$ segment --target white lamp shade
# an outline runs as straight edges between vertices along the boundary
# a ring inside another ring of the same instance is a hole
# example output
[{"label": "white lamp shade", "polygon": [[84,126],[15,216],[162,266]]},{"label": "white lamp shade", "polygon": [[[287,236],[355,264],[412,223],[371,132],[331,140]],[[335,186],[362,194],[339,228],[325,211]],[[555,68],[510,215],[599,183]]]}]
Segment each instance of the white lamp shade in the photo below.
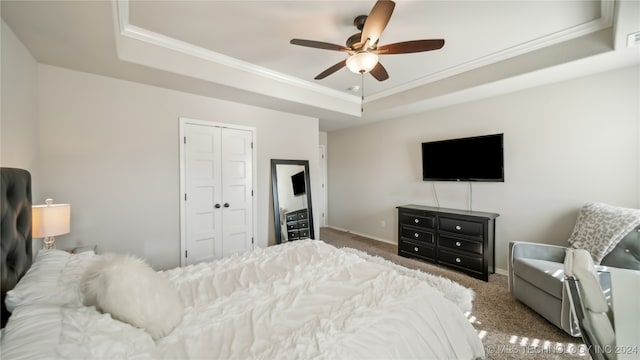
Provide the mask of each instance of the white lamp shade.
[{"label": "white lamp shade", "polygon": [[370,71],[377,65],[378,61],[378,55],[373,53],[367,52],[360,52],[350,56],[346,61],[346,64],[350,71],[357,73],[366,73]]},{"label": "white lamp shade", "polygon": [[32,238],[38,238],[51,237],[69,233],[70,231],[70,204],[51,204],[49,205],[37,205],[32,207]]}]

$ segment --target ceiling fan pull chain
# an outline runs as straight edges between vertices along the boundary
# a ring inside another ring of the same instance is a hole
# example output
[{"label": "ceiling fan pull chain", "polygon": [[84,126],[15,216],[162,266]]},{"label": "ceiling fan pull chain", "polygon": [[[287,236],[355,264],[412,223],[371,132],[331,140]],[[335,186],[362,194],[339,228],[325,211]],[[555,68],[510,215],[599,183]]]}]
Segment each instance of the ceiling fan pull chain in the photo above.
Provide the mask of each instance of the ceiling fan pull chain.
[{"label": "ceiling fan pull chain", "polygon": [[361,113],[363,113],[364,109],[364,72],[361,72]]}]

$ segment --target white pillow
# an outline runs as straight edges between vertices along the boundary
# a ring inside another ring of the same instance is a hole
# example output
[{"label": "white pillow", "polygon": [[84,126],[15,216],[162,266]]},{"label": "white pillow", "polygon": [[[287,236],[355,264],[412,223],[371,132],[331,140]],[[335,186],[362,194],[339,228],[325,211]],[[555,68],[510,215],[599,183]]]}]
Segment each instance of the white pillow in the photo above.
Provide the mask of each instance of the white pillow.
[{"label": "white pillow", "polygon": [[170,284],[168,280],[141,260],[131,256],[112,254],[106,254],[101,256],[86,271],[82,284],[85,305],[90,306],[95,305],[98,310],[110,314],[114,318],[145,330],[156,340],[170,333],[181,320],[183,313],[183,306],[179,298],[176,288]]},{"label": "white pillow", "polygon": [[155,344],[150,335],[143,330],[113,319],[109,314],[101,314],[93,307],[80,307],[36,304],[21,306],[15,309],[2,333],[1,351],[2,359],[117,359],[150,358],[153,350]]},{"label": "white pillow", "polygon": [[94,251],[89,251],[76,254],[72,254],[65,251],[52,249],[48,250],[42,249],[38,253],[35,261],[24,276],[6,296],[5,303],[8,311],[12,312],[17,307],[23,305],[34,305],[38,304],[49,305],[71,305],[82,306],[82,300],[79,285],[80,280],[86,269],[96,257]]}]

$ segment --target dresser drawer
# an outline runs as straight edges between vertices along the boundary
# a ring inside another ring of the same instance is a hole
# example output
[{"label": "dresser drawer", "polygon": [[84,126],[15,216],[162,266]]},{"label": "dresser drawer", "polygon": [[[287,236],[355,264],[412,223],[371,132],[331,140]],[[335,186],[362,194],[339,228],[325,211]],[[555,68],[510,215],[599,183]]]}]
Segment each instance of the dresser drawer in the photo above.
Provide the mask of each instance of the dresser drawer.
[{"label": "dresser drawer", "polygon": [[435,242],[434,238],[434,234],[431,232],[419,230],[416,228],[410,228],[406,226],[403,226],[401,232],[401,236],[406,239],[414,241],[424,242],[432,244]]},{"label": "dresser drawer", "polygon": [[302,211],[298,213],[297,219],[300,220],[307,219],[308,217],[308,212],[306,211]]},{"label": "dresser drawer", "polygon": [[287,214],[286,216],[286,220],[287,222],[292,221],[296,221],[298,219],[298,215],[294,213],[295,214]]},{"label": "dresser drawer", "polygon": [[435,229],[435,217],[424,214],[415,213],[401,212],[399,221],[401,225],[408,225],[421,227],[431,229]]},{"label": "dresser drawer", "polygon": [[298,228],[307,228],[309,227],[309,223],[308,220],[302,220],[297,223],[298,224]]},{"label": "dresser drawer", "polygon": [[298,232],[298,237],[301,238],[308,238],[309,236],[309,234],[308,229],[300,229]]},{"label": "dresser drawer", "polygon": [[451,252],[440,249],[439,252],[438,258],[440,262],[480,272],[483,270],[482,261],[482,257],[467,256],[461,255]]},{"label": "dresser drawer", "polygon": [[435,248],[434,246],[418,244],[405,241],[401,241],[398,246],[399,246],[399,252],[410,255],[418,256],[424,258],[432,260],[435,258]]},{"label": "dresser drawer", "polygon": [[298,228],[298,223],[296,222],[292,222],[294,223],[287,223],[287,230],[294,230]]},{"label": "dresser drawer", "polygon": [[483,254],[483,244],[480,242],[451,237],[440,235],[439,240],[439,246],[454,249],[466,251],[478,254]]},{"label": "dresser drawer", "polygon": [[288,233],[288,238],[289,240],[293,240],[298,239],[299,235],[299,231],[297,230],[290,230],[286,233]]},{"label": "dresser drawer", "polygon": [[478,238],[482,238],[484,233],[484,228],[483,223],[477,222],[468,221],[443,217],[439,217],[439,230]]}]

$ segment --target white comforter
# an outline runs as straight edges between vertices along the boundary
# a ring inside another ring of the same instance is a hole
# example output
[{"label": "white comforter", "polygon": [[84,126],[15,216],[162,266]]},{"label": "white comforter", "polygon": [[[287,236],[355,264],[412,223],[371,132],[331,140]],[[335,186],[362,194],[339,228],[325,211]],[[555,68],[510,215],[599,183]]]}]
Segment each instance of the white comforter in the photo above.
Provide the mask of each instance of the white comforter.
[{"label": "white comforter", "polygon": [[[309,240],[294,242],[212,262],[166,271],[165,275],[178,289],[185,311],[182,321],[172,333],[156,342],[144,331],[113,319],[107,314],[101,314],[92,307],[52,306],[24,306],[16,308],[11,319],[11,327],[3,334],[3,358],[10,354],[34,358],[72,358],[113,359],[119,358],[146,359],[365,359],[400,358],[441,359],[472,359],[484,357],[484,349],[475,331],[460,309],[436,290],[417,277],[401,274],[392,267],[366,260],[356,254],[344,252],[322,242]],[[31,342],[26,349],[18,346],[17,341]]]}]

